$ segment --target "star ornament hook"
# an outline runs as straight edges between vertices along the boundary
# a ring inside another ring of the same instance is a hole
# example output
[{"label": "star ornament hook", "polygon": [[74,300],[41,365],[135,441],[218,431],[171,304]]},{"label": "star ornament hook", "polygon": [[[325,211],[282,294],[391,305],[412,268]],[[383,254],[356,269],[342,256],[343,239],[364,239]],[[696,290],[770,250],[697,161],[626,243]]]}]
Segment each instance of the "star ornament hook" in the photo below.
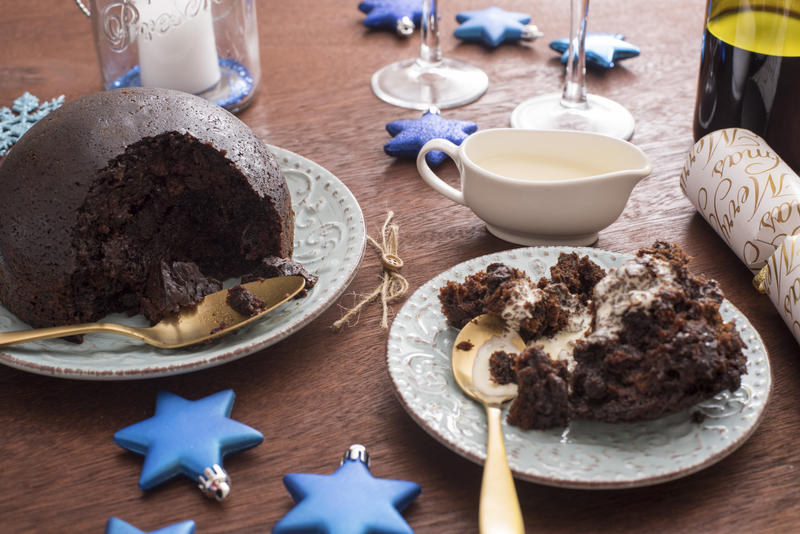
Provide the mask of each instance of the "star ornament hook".
[{"label": "star ornament hook", "polygon": [[205,467],[203,475],[198,476],[199,483],[198,486],[207,497],[215,499],[220,502],[229,496],[231,488],[230,486],[231,482],[229,476],[220,465],[215,464],[211,467]]},{"label": "star ornament hook", "polygon": [[416,26],[410,16],[403,16],[397,19],[396,31],[400,36],[407,37],[413,34],[413,33],[416,28]]},{"label": "star ornament hook", "polygon": [[521,30],[520,39],[525,40],[533,40],[541,37],[545,34],[540,31],[536,25],[530,24],[525,24]]}]

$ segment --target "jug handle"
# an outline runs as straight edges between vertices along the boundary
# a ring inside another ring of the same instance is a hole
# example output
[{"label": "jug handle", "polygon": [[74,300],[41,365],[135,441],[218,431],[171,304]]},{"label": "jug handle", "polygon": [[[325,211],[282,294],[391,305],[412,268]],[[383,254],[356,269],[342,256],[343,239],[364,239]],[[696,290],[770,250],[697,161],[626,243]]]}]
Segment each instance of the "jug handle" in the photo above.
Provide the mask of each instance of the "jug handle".
[{"label": "jug handle", "polygon": [[87,17],[91,17],[91,12],[87,6],[80,0],[75,0],[75,2],[78,7]]},{"label": "jug handle", "polygon": [[439,150],[445,153],[455,161],[460,172],[461,168],[458,146],[447,140],[438,138],[429,140],[421,149],[417,157],[417,165],[418,171],[423,180],[431,187],[442,195],[459,204],[466,205],[462,191],[458,190],[446,183],[433,172],[429,166],[425,158],[426,154],[433,150]]}]

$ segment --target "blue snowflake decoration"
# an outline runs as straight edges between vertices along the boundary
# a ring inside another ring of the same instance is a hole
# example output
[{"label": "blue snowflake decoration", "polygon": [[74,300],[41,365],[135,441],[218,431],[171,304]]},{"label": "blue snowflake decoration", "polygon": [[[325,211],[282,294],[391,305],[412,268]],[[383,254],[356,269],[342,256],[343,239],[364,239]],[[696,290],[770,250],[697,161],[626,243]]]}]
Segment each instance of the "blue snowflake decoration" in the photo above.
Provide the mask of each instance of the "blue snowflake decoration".
[{"label": "blue snowflake decoration", "polygon": [[376,478],[370,473],[366,452],[362,445],[352,445],[348,451],[340,467],[331,475],[295,473],[284,476],[284,483],[297,505],[275,525],[272,534],[311,534],[315,533],[336,534],[414,534],[400,513],[422,492],[420,486],[414,482]]},{"label": "blue snowflake decoration", "polygon": [[421,24],[422,12],[422,0],[364,0],[358,4],[358,9],[368,16],[362,21],[365,26],[371,29],[379,29],[394,31],[405,36],[409,35]]},{"label": "blue snowflake decoration", "polygon": [[[585,41],[585,56],[587,65],[608,69],[613,68],[616,61],[638,56],[640,52],[639,48],[625,41],[624,34],[587,33]],[[567,63],[569,52],[569,37],[553,40],[549,45],[552,50],[562,53],[561,62]],[[577,45],[575,49],[577,55]]]},{"label": "blue snowflake decoration", "polygon": [[64,101],[64,94],[41,104],[36,96],[26,92],[14,101],[11,108],[5,107],[0,108],[0,157],[4,156],[8,151],[30,127],[52,111],[60,107]]},{"label": "blue snowflake decoration", "polygon": [[[459,146],[468,136],[478,129],[477,123],[468,121],[443,119],[439,114],[428,111],[424,113],[420,119],[408,120],[397,120],[386,124],[386,129],[393,139],[384,145],[384,152],[391,156],[400,158],[415,159],[423,146],[427,141],[437,138],[444,138]],[[426,162],[433,167],[442,163],[448,156],[439,150],[427,152]]]},{"label": "blue snowflake decoration", "polygon": [[469,41],[477,41],[493,48],[504,42],[510,42],[533,39],[542,35],[536,26],[527,24],[532,20],[529,14],[507,11],[495,6],[486,9],[461,12],[457,14],[456,19],[461,25],[454,32],[455,37]]},{"label": "blue snowflake decoration", "polygon": [[[145,534],[143,531],[116,517],[112,517],[107,521],[105,534]],[[195,522],[190,520],[174,524],[170,526],[164,527],[154,531],[150,531],[150,534],[193,534],[195,531]]]}]

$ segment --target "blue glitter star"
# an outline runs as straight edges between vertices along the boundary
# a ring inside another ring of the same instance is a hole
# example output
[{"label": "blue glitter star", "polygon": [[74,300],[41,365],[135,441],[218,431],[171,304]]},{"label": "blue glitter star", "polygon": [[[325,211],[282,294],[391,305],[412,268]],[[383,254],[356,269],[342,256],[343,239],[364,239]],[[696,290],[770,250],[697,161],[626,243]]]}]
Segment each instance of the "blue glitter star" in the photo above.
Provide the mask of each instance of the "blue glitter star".
[{"label": "blue glitter star", "polygon": [[225,390],[196,401],[190,401],[168,392],[159,392],[155,416],[115,432],[114,442],[124,448],[146,456],[138,486],[143,490],[149,489],[181,473],[196,481],[206,468],[221,464],[224,456],[253,447],[263,441],[262,434],[248,426],[229,418],[234,399],[233,390]]},{"label": "blue glitter star", "polygon": [[[105,534],[145,534],[143,531],[116,517],[111,517],[107,522]],[[149,532],[151,534],[193,534],[195,531],[195,522],[190,520],[178,523]]]},{"label": "blue glitter star", "polygon": [[284,483],[297,505],[274,526],[273,534],[311,534],[315,533],[336,534],[413,534],[412,530],[400,514],[421,492],[420,486],[414,482],[373,478],[365,461],[346,457],[341,466],[332,475],[304,474],[289,474],[284,477]]},{"label": "blue glitter star", "polygon": [[399,21],[404,17],[409,17],[416,27],[420,25],[422,14],[422,0],[364,0],[358,4],[358,9],[368,15],[363,21],[364,25],[372,29],[387,29],[393,31],[397,30]]},{"label": "blue glitter star", "polygon": [[13,144],[17,142],[20,137],[37,122],[49,113],[62,105],[64,101],[63,95],[46,102],[40,103],[38,97],[26,92],[14,101],[11,108],[5,107],[0,108],[0,157],[4,156]]},{"label": "blue glitter star", "polygon": [[528,14],[508,11],[494,6],[482,10],[466,11],[457,14],[456,19],[462,25],[454,31],[455,37],[470,41],[479,41],[490,47],[496,47],[506,41],[510,42],[537,37],[541,35],[535,27],[527,26],[531,19]]},{"label": "blue glitter star", "polygon": [[[586,57],[586,64],[608,69],[614,67],[616,61],[638,56],[640,52],[639,48],[625,41],[624,34],[603,34],[587,33],[585,41]],[[566,64],[569,53],[569,38],[563,38],[552,41],[549,46],[552,50],[562,53],[561,62]]]},{"label": "blue glitter star", "polygon": [[[467,137],[479,128],[476,123],[468,121],[443,119],[439,114],[430,112],[424,113],[420,119],[408,120],[397,120],[386,124],[386,129],[393,139],[384,145],[384,151],[392,157],[415,159],[424,144],[428,141],[435,138],[444,138],[457,145],[461,144]],[[426,160],[430,166],[439,166],[448,156],[440,151],[431,151],[426,156]]]}]

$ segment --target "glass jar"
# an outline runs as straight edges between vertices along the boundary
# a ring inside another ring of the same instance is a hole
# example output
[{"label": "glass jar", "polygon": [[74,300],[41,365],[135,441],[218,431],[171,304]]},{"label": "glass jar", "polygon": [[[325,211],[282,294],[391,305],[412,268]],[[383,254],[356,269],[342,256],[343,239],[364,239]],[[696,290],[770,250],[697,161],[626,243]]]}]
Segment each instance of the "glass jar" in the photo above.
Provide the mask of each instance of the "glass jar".
[{"label": "glass jar", "polygon": [[260,69],[255,0],[89,0],[89,7],[76,0],[83,12],[90,16],[104,88],[109,89],[136,86],[159,87],[175,89],[198,95],[234,112],[244,109],[252,101],[260,80]]}]

